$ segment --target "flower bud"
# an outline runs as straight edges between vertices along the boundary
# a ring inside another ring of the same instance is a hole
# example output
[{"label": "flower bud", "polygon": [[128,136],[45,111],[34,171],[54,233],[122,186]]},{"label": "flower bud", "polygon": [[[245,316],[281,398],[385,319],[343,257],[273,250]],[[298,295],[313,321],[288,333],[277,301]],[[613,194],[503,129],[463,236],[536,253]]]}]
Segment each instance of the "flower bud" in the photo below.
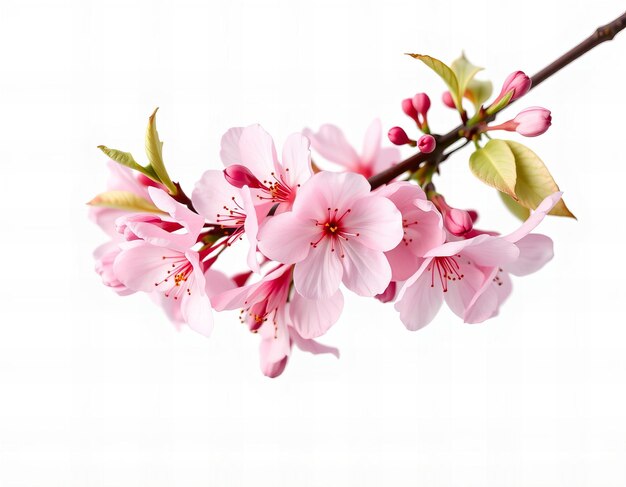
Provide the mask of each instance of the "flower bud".
[{"label": "flower bud", "polygon": [[524,95],[530,90],[532,82],[530,78],[522,71],[517,71],[510,74],[503,83],[502,90],[494,104],[505,96],[508,92],[513,91],[513,94],[510,100],[511,102],[518,99]]},{"label": "flower bud", "polygon": [[473,229],[473,224],[471,216],[467,211],[454,208],[450,208],[450,211],[445,212],[444,219],[444,224],[447,230],[454,235],[459,236],[463,236]]},{"label": "flower bud", "polygon": [[431,153],[435,149],[436,145],[436,140],[431,134],[426,134],[421,136],[417,143],[417,146],[422,153]]},{"label": "flower bud", "polygon": [[430,99],[427,94],[423,93],[419,93],[414,96],[412,100],[412,104],[414,108],[418,114],[425,118],[428,111],[430,109],[431,103]]},{"label": "flower bud", "polygon": [[551,124],[551,112],[545,108],[537,107],[530,107],[520,112],[512,121],[517,124],[515,130],[522,135],[529,137],[539,136],[547,131]]},{"label": "flower bud", "polygon": [[467,210],[468,214],[469,214],[472,221],[474,223],[477,221],[479,216],[477,211],[475,210],[469,209],[471,210]]},{"label": "flower bud", "polygon": [[473,218],[469,211],[462,210],[455,208],[449,206],[443,196],[439,194],[435,194],[431,199],[433,203],[442,214],[444,225],[448,232],[456,236],[464,236],[473,229]]},{"label": "flower bud", "polygon": [[223,171],[226,180],[232,185],[238,188],[242,188],[244,186],[260,189],[264,187],[260,181],[256,178],[248,168],[242,165],[235,164],[227,167]]},{"label": "flower bud", "polygon": [[450,92],[449,91],[445,91],[442,95],[442,102],[448,107],[453,109],[457,109],[456,108],[454,101]]},{"label": "flower bud", "polygon": [[417,122],[417,112],[413,105],[412,99],[408,98],[403,100],[402,101],[402,109],[404,113],[412,119]]},{"label": "flower bud", "polygon": [[391,128],[388,133],[389,140],[396,145],[403,145],[408,144],[413,141],[411,141],[405,131],[400,127],[395,126]]}]

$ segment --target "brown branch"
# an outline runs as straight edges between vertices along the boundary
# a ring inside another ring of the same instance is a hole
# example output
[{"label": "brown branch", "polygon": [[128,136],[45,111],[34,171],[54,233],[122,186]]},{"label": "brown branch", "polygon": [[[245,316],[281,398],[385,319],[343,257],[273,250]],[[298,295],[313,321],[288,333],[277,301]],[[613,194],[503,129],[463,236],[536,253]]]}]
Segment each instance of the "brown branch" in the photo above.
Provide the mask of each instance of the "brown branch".
[{"label": "brown branch", "polygon": [[[597,29],[593,34],[560,57],[532,76],[531,90],[557,72],[577,59],[590,50],[602,43],[613,39],[617,33],[626,28],[626,12],[608,24]],[[373,176],[369,180],[370,184],[373,189],[389,182],[405,172],[415,170],[424,162],[428,160],[435,160],[440,157],[449,146],[463,137],[462,133],[466,131],[464,125],[460,125],[444,135],[436,135],[437,146],[434,152],[429,154],[418,153],[382,172]],[[492,116],[482,121],[490,121],[496,118]]]}]

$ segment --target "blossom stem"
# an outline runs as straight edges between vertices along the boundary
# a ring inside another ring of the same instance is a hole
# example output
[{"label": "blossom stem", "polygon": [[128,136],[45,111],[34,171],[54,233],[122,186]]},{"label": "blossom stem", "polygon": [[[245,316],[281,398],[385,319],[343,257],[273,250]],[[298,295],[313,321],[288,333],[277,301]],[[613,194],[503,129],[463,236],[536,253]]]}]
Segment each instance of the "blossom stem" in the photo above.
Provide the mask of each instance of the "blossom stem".
[{"label": "blossom stem", "polygon": [[[589,37],[532,76],[532,89],[595,47],[614,38],[616,34],[626,28],[626,11],[623,14],[608,24],[600,27]],[[391,181],[406,171],[414,171],[423,163],[429,160],[437,160],[451,144],[463,138],[470,138],[473,134],[472,128],[476,126],[469,127],[464,124],[457,127],[443,135],[434,135],[437,143],[435,151],[429,154],[418,153],[384,171],[369,178],[370,186],[374,189]],[[487,116],[475,124],[477,125],[495,120],[495,115]]]}]

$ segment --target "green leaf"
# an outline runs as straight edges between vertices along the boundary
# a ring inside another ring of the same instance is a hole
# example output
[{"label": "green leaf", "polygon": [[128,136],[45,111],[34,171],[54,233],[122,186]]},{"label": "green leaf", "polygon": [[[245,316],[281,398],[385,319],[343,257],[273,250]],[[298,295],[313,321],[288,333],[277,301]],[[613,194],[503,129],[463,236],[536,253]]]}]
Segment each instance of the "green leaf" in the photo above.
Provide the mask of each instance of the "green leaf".
[{"label": "green leaf", "polygon": [[530,213],[529,209],[521,205],[508,195],[499,191],[498,193],[502,200],[505,205],[512,214],[521,220],[524,221],[529,217]]},{"label": "green leaf", "polygon": [[492,82],[487,80],[484,81],[473,79],[468,84],[465,93],[465,97],[469,99],[474,106],[476,113],[480,108],[484,102],[488,100],[492,94],[493,88]]},{"label": "green leaf", "polygon": [[477,150],[470,156],[470,169],[478,178],[486,184],[495,188],[509,195],[514,199],[517,199],[515,191],[516,181],[516,175],[515,158],[511,150],[505,141],[497,139],[493,139],[488,142],[485,147]]},{"label": "green leaf", "polygon": [[513,95],[514,90],[512,90],[505,94],[505,95],[497,104],[489,106],[486,111],[489,116],[498,112],[507,106]]},{"label": "green leaf", "polygon": [[96,206],[105,207],[128,211],[139,212],[164,213],[151,202],[129,191],[109,191],[98,195],[89,202],[87,203],[92,206]]},{"label": "green leaf", "polygon": [[459,82],[453,70],[443,62],[430,56],[425,55],[408,53],[408,55],[421,61],[438,74],[443,80],[449,88],[452,98],[458,110],[462,112],[461,98],[461,94],[459,90]]},{"label": "green leaf", "polygon": [[156,114],[159,108],[156,108],[150,117],[148,126],[146,130],[145,143],[145,149],[148,160],[151,166],[161,182],[168,188],[169,192],[173,195],[177,194],[177,189],[171,180],[165,168],[162,156],[162,150],[163,142],[160,141],[156,125]]},{"label": "green leaf", "polygon": [[450,67],[456,76],[458,84],[458,90],[459,98],[465,96],[466,90],[469,84],[474,78],[476,74],[485,68],[476,66],[469,62],[465,56],[463,51],[461,57],[460,57],[453,61]]},{"label": "green leaf", "polygon": [[[516,171],[516,181],[515,192],[518,198],[519,203],[525,207],[531,209],[536,209],[543,199],[553,193],[560,190],[558,186],[542,160],[531,150],[527,147],[517,142],[507,140],[502,142],[506,143],[510,149],[515,159]],[[567,207],[563,200],[560,200],[550,213],[552,215],[576,218]]]},{"label": "green leaf", "polygon": [[145,167],[137,163],[134,159],[131,153],[109,148],[103,145],[97,147],[112,160],[124,166],[142,173],[148,177],[158,182],[159,182],[158,176],[154,172],[150,166]]}]

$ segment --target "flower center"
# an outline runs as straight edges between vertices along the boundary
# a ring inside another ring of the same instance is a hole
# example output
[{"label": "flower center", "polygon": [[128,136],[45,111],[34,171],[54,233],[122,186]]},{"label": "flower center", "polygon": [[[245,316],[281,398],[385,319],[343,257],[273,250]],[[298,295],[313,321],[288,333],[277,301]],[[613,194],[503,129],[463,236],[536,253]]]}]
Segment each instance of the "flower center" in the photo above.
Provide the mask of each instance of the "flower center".
[{"label": "flower center", "polygon": [[166,272],[166,276],[160,281],[154,283],[155,287],[163,286],[161,288],[166,298],[173,297],[175,301],[184,294],[191,295],[191,291],[187,283],[193,271],[193,267],[189,260],[182,255],[178,256],[162,256],[162,260],[168,260],[172,262]]},{"label": "flower center", "polygon": [[[292,188],[282,175],[276,176],[276,173],[273,172],[270,174],[271,178],[262,182],[262,190],[268,195],[266,196],[257,195],[260,200],[269,200],[274,203],[292,202],[295,195]],[[284,168],[285,172],[289,172],[289,168]],[[296,187],[300,187],[299,183]]]},{"label": "flower center", "polygon": [[333,209],[329,207],[325,218],[321,221],[316,221],[314,225],[321,227],[322,231],[318,239],[309,243],[313,248],[317,248],[318,244],[327,237],[331,240],[331,252],[334,252],[337,247],[340,252],[340,257],[345,257],[342,246],[342,243],[348,242],[351,237],[357,237],[361,235],[358,232],[354,233],[349,231],[343,220],[351,211],[350,207],[340,214],[338,208]]},{"label": "flower center", "polygon": [[413,238],[408,237],[407,230],[410,226],[419,224],[418,223],[418,221],[410,221],[404,218],[403,218],[402,222],[403,230],[403,237],[402,241],[406,247],[407,246],[413,241]]},{"label": "flower center", "polygon": [[457,261],[461,256],[456,254],[455,256],[445,257],[435,257],[431,262],[427,269],[427,271],[431,272],[431,287],[434,287],[436,278],[438,277],[443,292],[447,292],[448,288],[449,282],[460,281],[465,276],[460,271],[460,266]]}]

